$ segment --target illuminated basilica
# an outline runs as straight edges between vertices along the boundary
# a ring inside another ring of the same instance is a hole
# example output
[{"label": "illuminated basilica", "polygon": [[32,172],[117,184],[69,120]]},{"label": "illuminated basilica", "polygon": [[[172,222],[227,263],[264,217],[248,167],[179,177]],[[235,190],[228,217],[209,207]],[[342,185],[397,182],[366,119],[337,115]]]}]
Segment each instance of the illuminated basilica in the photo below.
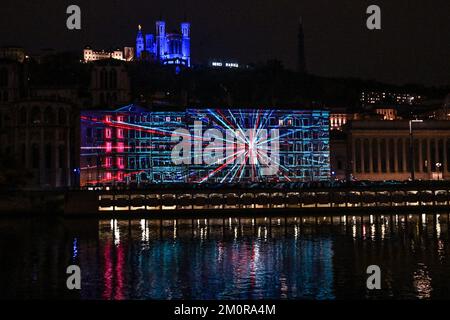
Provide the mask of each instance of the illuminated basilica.
[{"label": "illuminated basilica", "polygon": [[136,40],[136,59],[141,60],[147,60],[158,61],[164,64],[182,65],[187,67],[191,67],[190,46],[190,23],[185,22],[181,23],[181,27],[180,32],[166,32],[166,23],[163,21],[156,21],[156,34],[144,34],[140,24]]}]

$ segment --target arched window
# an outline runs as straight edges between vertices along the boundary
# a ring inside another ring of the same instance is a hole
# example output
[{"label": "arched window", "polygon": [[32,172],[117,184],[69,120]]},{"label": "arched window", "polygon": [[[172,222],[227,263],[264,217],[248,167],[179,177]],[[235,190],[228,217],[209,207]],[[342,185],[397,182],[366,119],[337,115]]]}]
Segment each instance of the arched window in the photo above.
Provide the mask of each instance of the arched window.
[{"label": "arched window", "polygon": [[31,123],[34,124],[40,124],[41,122],[41,112],[39,107],[35,106],[36,107],[33,107],[31,114]]},{"label": "arched window", "polygon": [[61,144],[58,148],[58,167],[62,169],[63,168],[65,168],[65,163],[66,159],[65,152],[65,147],[62,145]]},{"label": "arched window", "polygon": [[20,108],[19,113],[19,124],[22,125],[26,125],[27,123],[27,111],[25,107],[21,107],[23,108]]},{"label": "arched window", "polygon": [[109,88],[114,89],[118,88],[117,87],[117,71],[114,69],[113,68],[110,72],[110,84]]}]

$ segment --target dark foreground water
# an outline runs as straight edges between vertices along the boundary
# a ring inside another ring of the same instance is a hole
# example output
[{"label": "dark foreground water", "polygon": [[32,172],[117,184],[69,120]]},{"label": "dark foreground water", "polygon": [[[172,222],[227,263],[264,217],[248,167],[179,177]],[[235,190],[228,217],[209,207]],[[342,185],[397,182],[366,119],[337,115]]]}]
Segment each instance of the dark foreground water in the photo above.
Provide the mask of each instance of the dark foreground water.
[{"label": "dark foreground water", "polygon": [[[403,215],[368,216],[280,218],[192,220],[50,220],[35,219],[0,220],[0,298],[153,299],[323,299],[366,298],[450,299],[450,263],[448,215]],[[74,293],[66,288],[66,267],[73,264],[79,265],[82,273],[81,290]],[[367,265],[378,264],[382,271],[382,289],[376,292],[366,289]]]}]

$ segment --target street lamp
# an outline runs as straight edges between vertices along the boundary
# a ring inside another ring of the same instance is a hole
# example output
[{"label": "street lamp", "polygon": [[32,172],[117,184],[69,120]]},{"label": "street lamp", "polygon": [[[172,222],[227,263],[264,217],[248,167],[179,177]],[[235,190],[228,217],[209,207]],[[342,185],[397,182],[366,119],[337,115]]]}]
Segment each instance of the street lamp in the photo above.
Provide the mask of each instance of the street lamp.
[{"label": "street lamp", "polygon": [[415,179],[415,157],[413,143],[413,128],[412,124],[415,123],[421,123],[424,121],[422,120],[409,120],[409,125],[410,145],[409,151],[410,155],[410,166],[411,180],[414,181]]},{"label": "street lamp", "polygon": [[441,173],[440,168],[442,167],[442,163],[438,162],[439,163],[436,163],[437,172],[438,176],[438,180],[440,180],[440,173],[441,175],[440,171]]}]

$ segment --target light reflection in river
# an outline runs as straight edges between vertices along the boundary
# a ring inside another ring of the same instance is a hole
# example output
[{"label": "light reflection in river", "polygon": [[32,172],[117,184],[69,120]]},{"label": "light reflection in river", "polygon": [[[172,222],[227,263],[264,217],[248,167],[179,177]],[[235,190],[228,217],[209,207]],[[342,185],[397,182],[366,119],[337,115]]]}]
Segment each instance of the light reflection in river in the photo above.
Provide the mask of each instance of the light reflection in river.
[{"label": "light reflection in river", "polygon": [[[261,299],[332,299],[355,298],[447,298],[450,279],[448,215],[394,214],[396,215],[295,217],[155,220],[148,219],[130,220],[80,220],[52,221],[32,220],[0,221],[0,277],[1,297],[30,298],[43,297],[97,299]],[[83,272],[82,289],[79,294],[67,293],[65,286],[65,268],[70,264],[79,264]],[[378,264],[382,271],[382,290],[373,293],[365,287],[367,265]]]}]

